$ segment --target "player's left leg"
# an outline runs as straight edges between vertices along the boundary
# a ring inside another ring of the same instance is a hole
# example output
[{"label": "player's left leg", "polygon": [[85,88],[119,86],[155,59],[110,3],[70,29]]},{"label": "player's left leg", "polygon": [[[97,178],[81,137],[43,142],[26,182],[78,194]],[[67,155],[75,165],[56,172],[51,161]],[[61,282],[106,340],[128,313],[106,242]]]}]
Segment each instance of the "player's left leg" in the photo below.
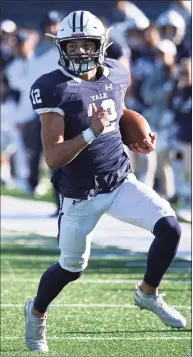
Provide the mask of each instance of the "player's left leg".
[{"label": "player's left leg", "polygon": [[150,247],[147,258],[147,268],[145,273],[143,282],[139,285],[137,285],[134,297],[135,304],[142,309],[147,309],[157,314],[164,323],[173,327],[183,327],[187,324],[185,318],[179,313],[166,304],[158,293],[158,288],[163,277],[170,265],[176,253],[179,244],[181,233],[181,228],[176,218],[175,213],[168,202],[160,197],[155,191],[137,180],[133,174],[129,174],[127,179],[121,186],[119,191],[107,213],[123,221],[146,229],[153,233],[155,237]]},{"label": "player's left leg", "polygon": [[27,302],[25,306],[25,311],[26,329],[25,340],[28,347],[34,351],[45,352],[49,351],[46,339],[46,312],[50,304],[68,284],[78,279],[87,266],[90,254],[92,233],[99,219],[109,206],[116,194],[116,190],[107,195],[98,195],[89,200],[81,200],[66,198],[62,198],[60,214],[58,221],[58,240],[60,251],[59,261],[47,269],[43,274],[40,281],[35,299]]}]

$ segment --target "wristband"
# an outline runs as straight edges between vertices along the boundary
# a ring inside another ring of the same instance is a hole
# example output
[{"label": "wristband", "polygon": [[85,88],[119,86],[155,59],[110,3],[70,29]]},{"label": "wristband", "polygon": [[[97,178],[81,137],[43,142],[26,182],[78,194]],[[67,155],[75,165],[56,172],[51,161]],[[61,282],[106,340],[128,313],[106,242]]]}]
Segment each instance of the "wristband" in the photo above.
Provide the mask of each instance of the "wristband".
[{"label": "wristband", "polygon": [[82,132],[83,137],[85,142],[88,144],[89,144],[98,136],[94,131],[92,128],[88,128]]},{"label": "wristband", "polygon": [[92,127],[88,128],[92,131],[96,138],[97,137],[100,135],[96,133]]}]

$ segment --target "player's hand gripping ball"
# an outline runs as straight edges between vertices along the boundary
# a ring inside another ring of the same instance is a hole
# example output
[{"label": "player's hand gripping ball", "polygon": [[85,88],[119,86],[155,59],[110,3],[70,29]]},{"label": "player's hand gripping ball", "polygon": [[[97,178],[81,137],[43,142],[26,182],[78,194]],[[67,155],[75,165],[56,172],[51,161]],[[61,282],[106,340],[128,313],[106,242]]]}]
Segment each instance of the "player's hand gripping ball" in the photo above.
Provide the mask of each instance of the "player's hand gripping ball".
[{"label": "player's hand gripping ball", "polygon": [[123,142],[131,151],[140,153],[147,154],[155,150],[156,142],[156,134],[151,132],[151,129],[146,119],[142,115],[135,111],[127,109],[124,109],[124,113],[120,120],[120,129],[123,141]]}]

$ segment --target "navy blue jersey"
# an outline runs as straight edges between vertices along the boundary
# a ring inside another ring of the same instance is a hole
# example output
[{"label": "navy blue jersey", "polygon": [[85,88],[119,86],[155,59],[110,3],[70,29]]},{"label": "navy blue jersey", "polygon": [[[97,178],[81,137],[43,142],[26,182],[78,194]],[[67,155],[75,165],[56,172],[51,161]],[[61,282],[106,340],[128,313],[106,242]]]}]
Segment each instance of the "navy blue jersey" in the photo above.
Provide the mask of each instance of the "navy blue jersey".
[{"label": "navy blue jersey", "polygon": [[116,188],[125,178],[131,169],[129,161],[124,149],[119,128],[119,121],[122,114],[122,105],[128,85],[129,75],[126,69],[118,62],[112,59],[105,59],[103,75],[97,81],[85,81],[68,73],[62,67],[54,71],[41,76],[32,86],[30,96],[33,108],[38,114],[49,112],[58,112],[64,116],[65,128],[64,139],[68,140],[76,136],[86,129],[90,126],[92,110],[92,103],[95,103],[98,109],[101,105],[107,109],[110,119],[110,124],[108,128],[105,128],[104,132],[89,145],[71,162],[65,166],[55,170],[52,181],[57,191],[67,197],[85,199],[97,194],[109,192]]}]

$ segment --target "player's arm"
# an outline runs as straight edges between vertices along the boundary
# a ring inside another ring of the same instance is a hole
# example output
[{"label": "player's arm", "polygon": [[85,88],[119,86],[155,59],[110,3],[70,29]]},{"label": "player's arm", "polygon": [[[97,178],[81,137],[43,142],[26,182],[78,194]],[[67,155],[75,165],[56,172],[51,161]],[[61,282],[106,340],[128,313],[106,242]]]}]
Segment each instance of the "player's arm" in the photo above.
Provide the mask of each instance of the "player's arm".
[{"label": "player's arm", "polygon": [[91,131],[88,127],[86,137],[85,135],[85,131],[79,134],[75,137],[68,140],[64,140],[65,128],[65,121],[63,116],[56,112],[50,112],[41,114],[42,119],[41,132],[41,136],[43,148],[44,156],[47,164],[49,168],[53,170],[66,165],[70,162],[90,143],[85,140],[89,139],[88,135],[92,134],[92,129],[97,135],[92,139],[90,135],[91,141],[101,134],[105,127],[109,125],[108,114],[106,110],[101,107],[97,110],[95,105],[93,105],[93,109],[91,121]]},{"label": "player's arm", "polygon": [[62,166],[64,166],[70,162],[89,144],[85,142],[83,137],[82,133],[81,133],[72,139],[64,141],[65,125],[63,116],[55,112],[49,112],[41,115],[42,120],[41,127],[41,136],[45,160],[49,168],[53,170]]},{"label": "player's arm", "polygon": [[64,121],[65,114],[63,110],[60,106],[61,99],[55,90],[55,86],[49,85],[50,81],[46,77],[45,75],[41,77],[32,85],[30,93],[30,97],[33,109],[35,110],[37,114],[41,116],[42,120],[41,125],[41,136],[43,149],[45,160],[49,168],[53,170],[67,164],[75,158],[88,144],[81,133],[76,137],[71,140],[64,141],[65,126]]},{"label": "player's arm", "polygon": [[[140,144],[136,143],[134,144],[130,144],[129,149],[131,151],[144,154],[148,154],[152,152],[153,151],[155,151],[156,145],[157,136],[156,133],[150,132],[149,135],[149,139],[144,139],[143,141],[147,148],[141,147]],[[125,112],[126,114],[127,109],[124,102],[122,104],[123,114],[123,116]]]},{"label": "player's arm", "polygon": [[44,75],[37,80],[31,87],[30,96],[32,106],[36,113],[41,116],[42,120],[41,131],[43,150],[46,162],[49,168],[53,170],[66,165],[76,158],[77,155],[99,135],[103,132],[104,128],[109,125],[109,120],[107,110],[101,107],[97,110],[96,106],[93,103],[90,127],[72,139],[64,140],[65,136],[65,114],[63,108],[60,106],[61,98],[54,86],[49,85],[48,77]]}]

